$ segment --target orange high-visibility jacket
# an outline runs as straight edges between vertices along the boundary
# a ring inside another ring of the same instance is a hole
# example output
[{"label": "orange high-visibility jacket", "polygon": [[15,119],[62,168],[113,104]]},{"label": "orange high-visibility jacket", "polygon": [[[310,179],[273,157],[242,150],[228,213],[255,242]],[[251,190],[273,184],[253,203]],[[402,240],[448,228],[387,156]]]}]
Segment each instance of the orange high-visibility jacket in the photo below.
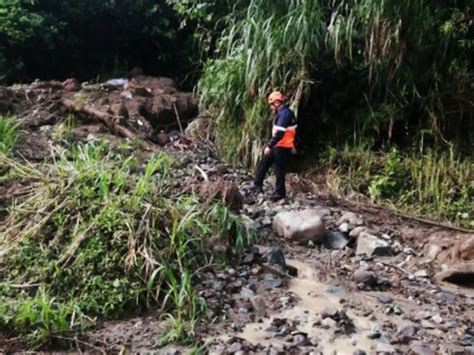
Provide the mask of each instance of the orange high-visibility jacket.
[{"label": "orange high-visibility jacket", "polygon": [[271,148],[275,147],[288,148],[293,148],[296,134],[297,124],[295,116],[292,110],[286,106],[282,106],[278,111],[275,117],[273,122],[272,137],[266,145]]}]

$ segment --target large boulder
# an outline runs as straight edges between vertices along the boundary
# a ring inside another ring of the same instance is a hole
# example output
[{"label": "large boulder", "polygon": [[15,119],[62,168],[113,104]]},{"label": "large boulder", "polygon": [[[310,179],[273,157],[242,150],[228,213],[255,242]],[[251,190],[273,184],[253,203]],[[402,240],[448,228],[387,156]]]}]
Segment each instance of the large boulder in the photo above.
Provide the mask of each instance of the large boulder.
[{"label": "large boulder", "polygon": [[325,225],[317,210],[308,209],[303,211],[292,211],[280,212],[274,217],[273,224],[273,228],[276,233],[284,238],[294,242],[303,243],[311,241],[320,242],[324,240],[326,233]]}]

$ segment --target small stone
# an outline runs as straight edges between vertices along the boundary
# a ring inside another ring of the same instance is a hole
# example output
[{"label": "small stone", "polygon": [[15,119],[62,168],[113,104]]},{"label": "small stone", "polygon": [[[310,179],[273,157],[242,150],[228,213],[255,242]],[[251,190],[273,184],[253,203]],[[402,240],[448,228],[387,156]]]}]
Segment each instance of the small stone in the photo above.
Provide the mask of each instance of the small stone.
[{"label": "small stone", "polygon": [[389,245],[387,242],[380,239],[372,235],[365,232],[362,232],[359,236],[357,241],[357,245],[356,254],[359,255],[365,254],[367,256],[386,256],[390,255],[391,250]]},{"label": "small stone", "polygon": [[429,277],[428,271],[426,270],[420,270],[414,273],[415,277],[425,278]]},{"label": "small stone", "polygon": [[437,301],[438,300],[441,302],[449,303],[450,304],[455,302],[457,297],[456,296],[455,294],[443,291],[442,291],[436,294]]},{"label": "small stone", "polygon": [[357,227],[356,227],[350,231],[349,236],[353,238],[357,239],[362,232],[366,232],[367,230],[368,229],[364,226],[359,226]]},{"label": "small stone", "polygon": [[423,328],[428,329],[434,329],[437,327],[434,324],[426,320],[422,320],[421,325]]},{"label": "small stone", "polygon": [[371,332],[366,336],[370,339],[379,339],[381,336],[382,335],[380,331],[376,330],[376,331]]},{"label": "small stone", "polygon": [[404,344],[409,344],[409,343],[415,336],[418,330],[418,329],[414,324],[410,323],[400,326],[397,332],[397,336],[399,337],[401,343]]},{"label": "small stone", "polygon": [[256,263],[258,263],[260,259],[260,254],[255,252],[251,252],[247,254],[242,261],[242,264],[246,265],[250,265]]},{"label": "small stone", "polygon": [[280,266],[284,271],[286,267],[286,263],[285,258],[283,251],[280,248],[276,247],[271,247],[264,256],[267,261],[269,264],[274,265]]},{"label": "small stone", "polygon": [[351,227],[348,223],[342,223],[342,224],[338,226],[338,230],[343,233],[348,233],[350,231]]},{"label": "small stone", "polygon": [[283,281],[281,277],[274,275],[269,274],[267,275],[266,275],[262,283],[262,285],[266,288],[278,288],[282,286],[283,285]]},{"label": "small stone", "polygon": [[375,273],[362,269],[360,269],[355,272],[353,276],[354,281],[358,284],[361,283],[365,286],[371,287],[375,285],[377,281],[377,277]]},{"label": "small stone", "polygon": [[445,326],[450,329],[455,329],[459,328],[459,324],[457,322],[453,321],[449,321],[445,323]]},{"label": "small stone", "polygon": [[243,350],[243,348],[242,344],[238,342],[234,342],[228,349],[227,351],[231,354],[234,354],[238,352]]},{"label": "small stone", "polygon": [[463,346],[455,345],[445,345],[444,347],[443,345],[443,349],[442,353],[444,354],[451,355],[460,355],[469,354]]},{"label": "small stone", "polygon": [[259,317],[266,317],[266,304],[265,299],[261,296],[256,296],[251,300],[252,304],[253,307],[258,318]]},{"label": "small stone", "polygon": [[419,355],[435,355],[435,354],[432,350],[427,344],[421,343],[416,343],[412,345],[410,349],[414,354]]},{"label": "small stone", "polygon": [[302,347],[311,345],[311,343],[306,334],[298,334],[294,336],[293,341],[294,345],[297,346],[302,346]]},{"label": "small stone", "polygon": [[361,349],[355,351],[354,350],[353,355],[367,355],[367,352],[363,350],[359,350]]},{"label": "small stone", "polygon": [[383,304],[388,304],[393,302],[393,297],[391,293],[386,292],[382,292],[377,295],[377,299]]},{"label": "small stone", "polygon": [[377,343],[377,349],[376,347],[377,354],[393,354],[397,353],[394,347],[391,345],[387,343],[386,343],[381,342]]},{"label": "small stone", "polygon": [[329,318],[336,318],[338,315],[338,310],[334,308],[327,308],[321,312],[321,317],[322,319]]},{"label": "small stone", "polygon": [[325,240],[324,241],[324,246],[329,249],[338,250],[345,248],[348,245],[349,241],[344,234],[344,233],[337,231],[327,231]]},{"label": "small stone", "polygon": [[324,291],[331,294],[339,294],[345,292],[345,289],[341,286],[327,285],[326,287],[325,285]]},{"label": "small stone", "polygon": [[342,215],[335,224],[338,225],[338,226],[344,223],[346,223],[350,224],[354,226],[359,226],[363,224],[363,220],[353,212],[346,212],[342,214]]},{"label": "small stone", "polygon": [[431,317],[431,313],[427,311],[420,311],[416,314],[416,318],[419,319],[427,319]]},{"label": "small stone", "polygon": [[333,328],[337,327],[337,322],[331,318],[328,317],[328,318],[323,319],[321,323],[322,327],[329,328]]},{"label": "small stone", "polygon": [[433,316],[432,315],[431,319],[434,323],[439,324],[443,323],[443,318],[438,314]]}]

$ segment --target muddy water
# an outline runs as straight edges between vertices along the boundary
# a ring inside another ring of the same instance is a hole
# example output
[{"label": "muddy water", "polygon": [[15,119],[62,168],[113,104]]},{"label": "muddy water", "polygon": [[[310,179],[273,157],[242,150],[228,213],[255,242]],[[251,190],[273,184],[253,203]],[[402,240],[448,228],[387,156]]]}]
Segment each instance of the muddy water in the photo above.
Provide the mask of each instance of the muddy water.
[{"label": "muddy water", "polygon": [[[309,339],[318,344],[325,353],[331,353],[335,351],[339,354],[353,353],[357,349],[372,351],[376,346],[376,341],[368,338],[366,333],[376,329],[378,325],[348,311],[348,315],[354,322],[357,332],[351,336],[339,335],[334,337],[333,333],[334,329],[324,329],[313,325],[319,318],[319,313],[329,308],[333,309],[342,310],[340,299],[344,297],[344,293],[337,295],[331,294],[324,291],[326,285],[318,281],[314,270],[308,265],[295,260],[286,260],[288,264],[298,269],[298,277],[290,280],[288,284],[288,290],[297,296],[300,300],[294,307],[283,310],[275,316],[295,321],[299,321],[298,330],[307,333]],[[266,331],[270,326],[272,319],[265,319],[263,323],[253,323],[247,324],[243,331],[239,336],[254,344],[260,343],[268,346],[272,344],[283,344],[283,341],[272,337],[271,333]]]}]

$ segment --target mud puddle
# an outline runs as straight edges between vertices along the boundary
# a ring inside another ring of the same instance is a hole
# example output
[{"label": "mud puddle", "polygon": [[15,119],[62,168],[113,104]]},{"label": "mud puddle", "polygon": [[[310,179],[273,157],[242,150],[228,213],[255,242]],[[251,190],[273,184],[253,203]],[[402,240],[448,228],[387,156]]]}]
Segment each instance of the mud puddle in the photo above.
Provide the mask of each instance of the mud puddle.
[{"label": "mud puddle", "polygon": [[[287,290],[298,300],[296,304],[290,305],[289,298],[285,296],[281,298],[284,309],[279,312],[271,314],[260,322],[249,323],[245,325],[242,332],[218,337],[225,342],[233,336],[237,336],[255,345],[260,344],[264,346],[280,346],[289,345],[285,338],[281,339],[273,335],[272,324],[276,318],[286,320],[295,325],[297,330],[292,333],[305,333],[312,346],[323,349],[325,353],[331,353],[335,351],[339,353],[352,353],[357,350],[364,350],[369,351],[377,346],[377,341],[367,338],[368,334],[378,328],[379,325],[344,308],[344,298],[347,294],[343,292],[339,294],[335,294],[325,291],[328,285],[318,281],[315,269],[306,263],[296,260],[286,260],[287,264],[298,270],[298,276],[289,280],[287,284]],[[354,324],[355,332],[351,334],[337,334],[335,330],[321,324],[321,313],[328,310],[345,311]]]}]

